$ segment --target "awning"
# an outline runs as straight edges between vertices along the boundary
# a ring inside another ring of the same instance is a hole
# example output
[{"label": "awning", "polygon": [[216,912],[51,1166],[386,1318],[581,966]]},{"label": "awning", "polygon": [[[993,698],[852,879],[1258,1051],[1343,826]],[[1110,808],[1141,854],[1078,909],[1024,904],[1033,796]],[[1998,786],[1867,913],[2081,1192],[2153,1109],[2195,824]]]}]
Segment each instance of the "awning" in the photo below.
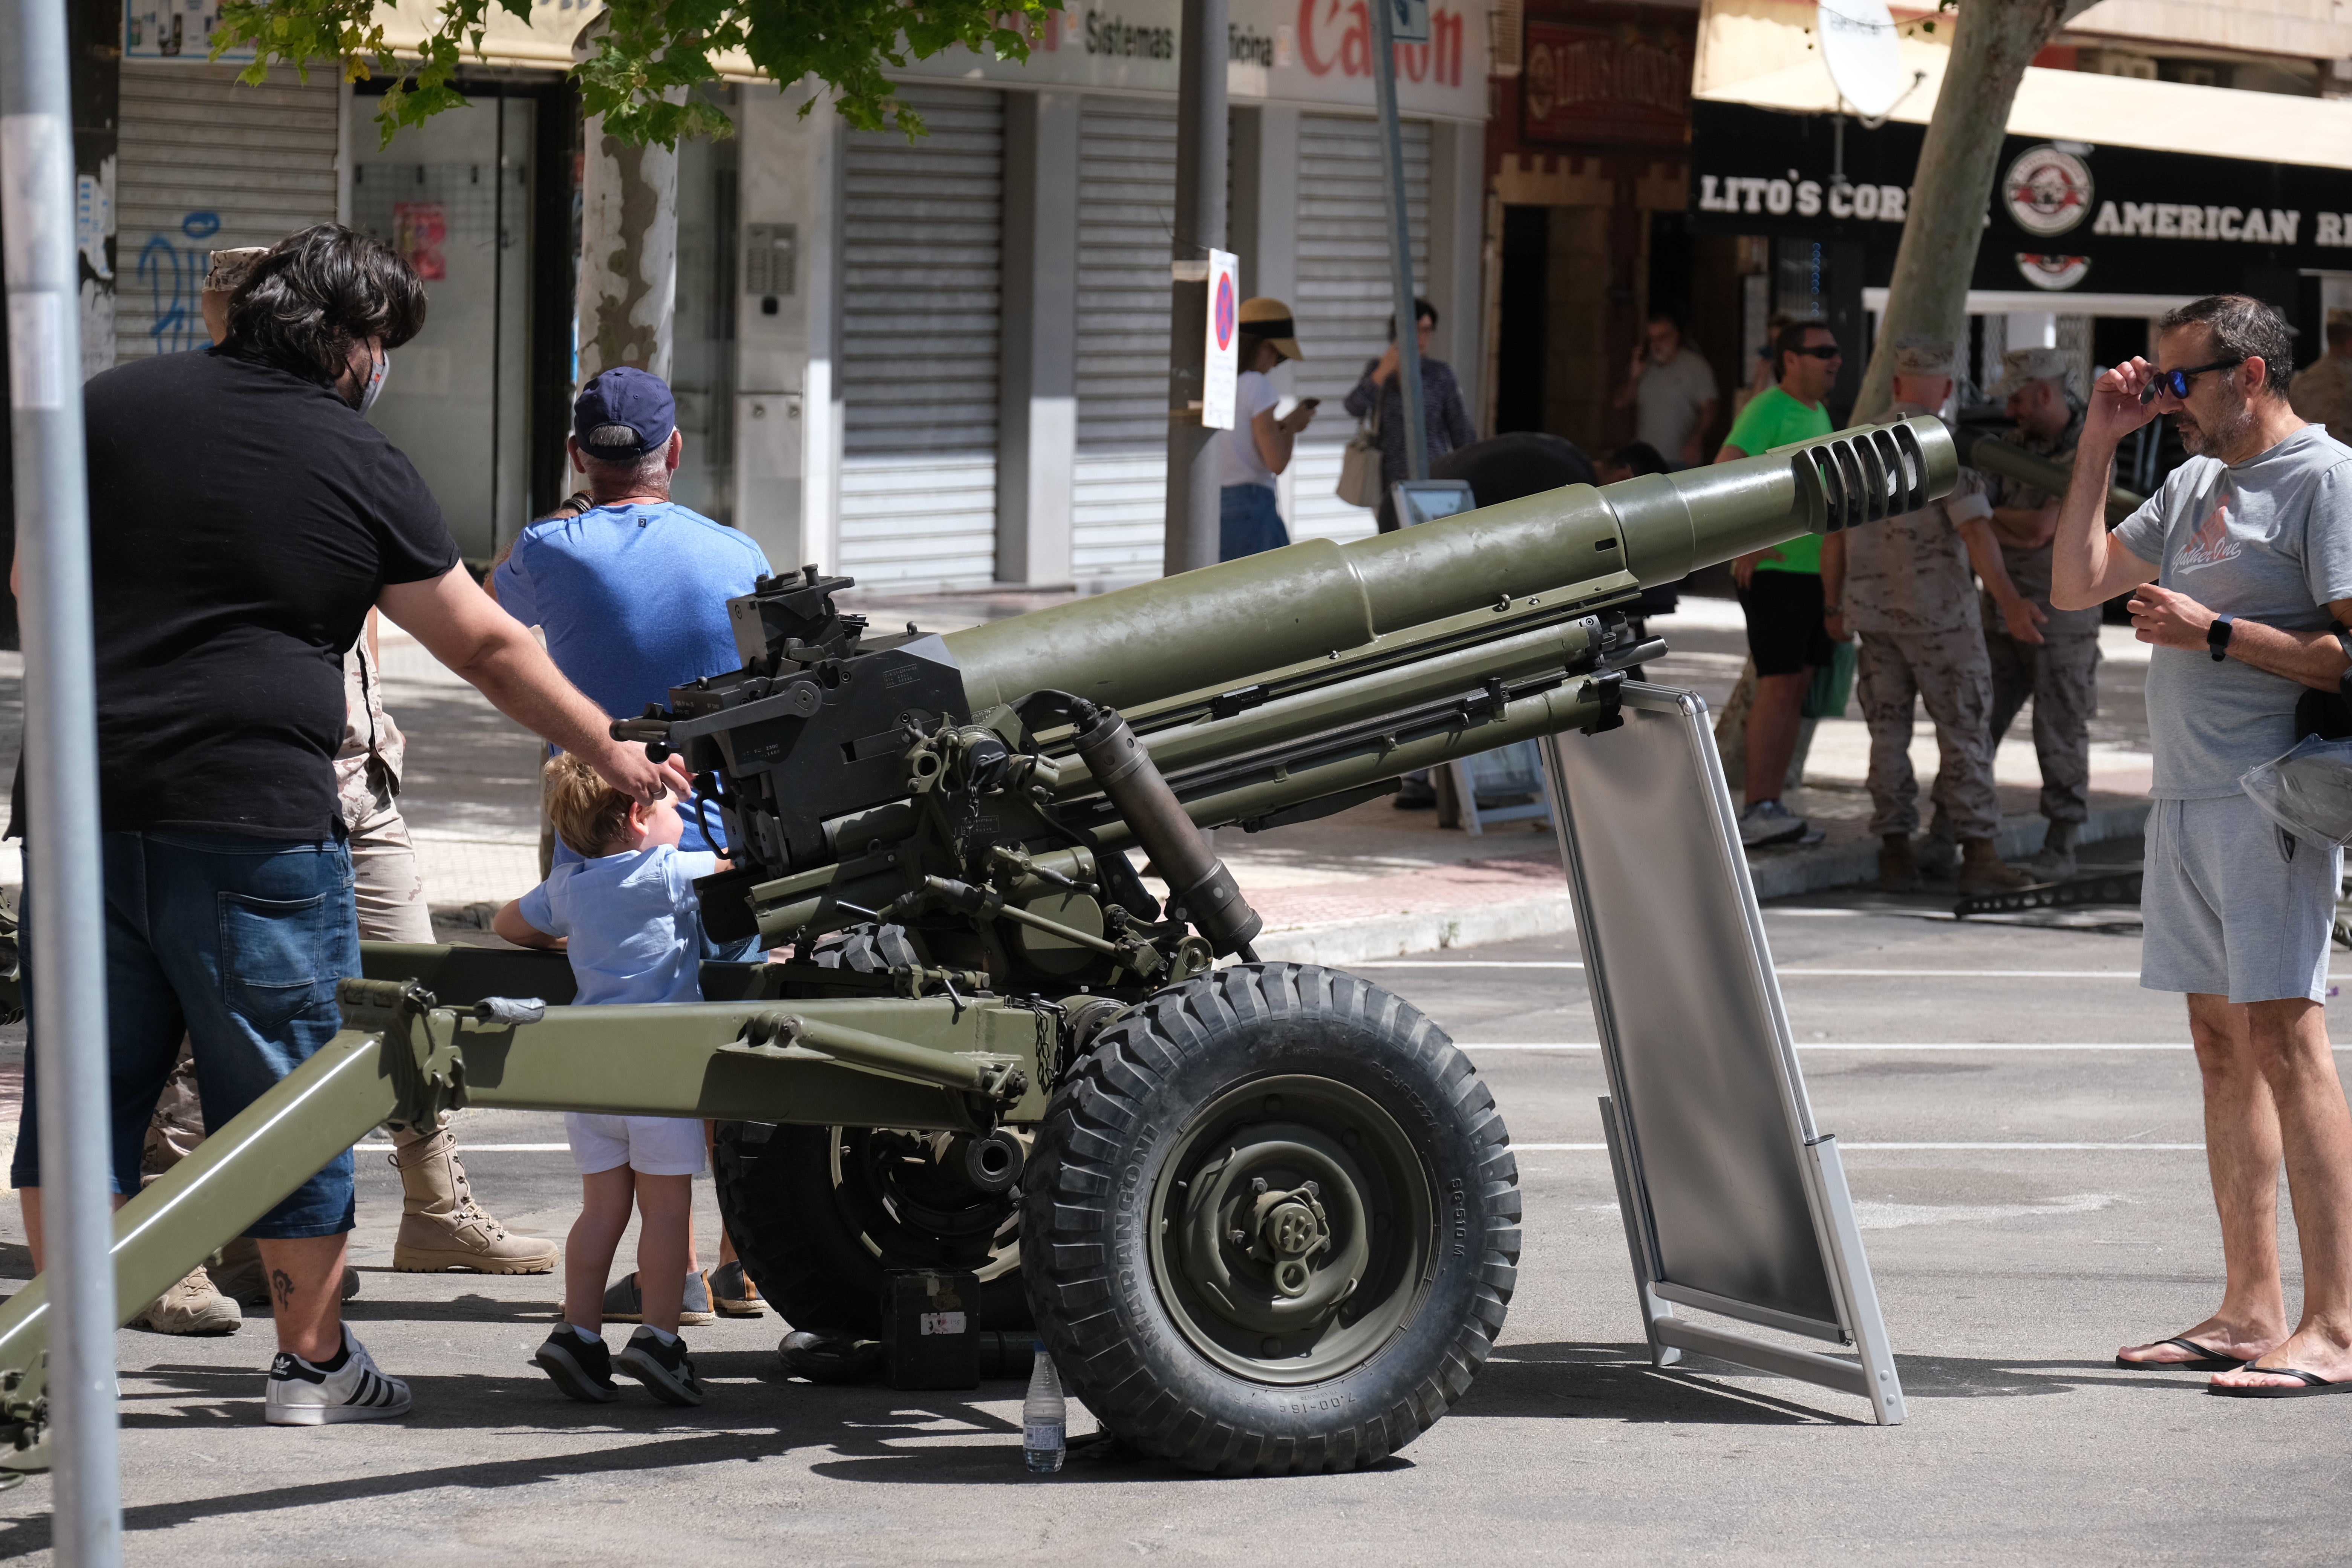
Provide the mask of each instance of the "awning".
[{"label": "awning", "polygon": [[[2352,170],[2352,101],[2247,91],[2029,67],[2006,126],[2011,136],[2211,157]],[[1804,0],[1707,0],[1701,10],[1694,78],[1694,99],[1801,113],[1834,113],[1839,98],[1811,37],[1817,7]],[[1923,126],[1929,121],[1948,60],[1951,29],[1967,22],[1960,13],[1897,12],[1902,73],[1926,78],[1890,114],[1892,121]],[[1932,34],[1916,24],[1933,20]]]}]

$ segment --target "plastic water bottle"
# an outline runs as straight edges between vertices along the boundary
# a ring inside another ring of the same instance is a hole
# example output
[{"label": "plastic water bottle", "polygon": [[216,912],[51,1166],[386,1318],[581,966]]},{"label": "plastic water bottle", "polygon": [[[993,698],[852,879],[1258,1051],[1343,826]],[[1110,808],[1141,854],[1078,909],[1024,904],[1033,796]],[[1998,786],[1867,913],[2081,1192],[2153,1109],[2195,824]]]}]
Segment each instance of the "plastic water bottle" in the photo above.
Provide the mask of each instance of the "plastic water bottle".
[{"label": "plastic water bottle", "polygon": [[1034,1474],[1053,1474],[1063,1468],[1066,1447],[1066,1402],[1056,1371],[1041,1341],[1034,1343],[1034,1367],[1023,1406],[1024,1450],[1027,1469]]}]

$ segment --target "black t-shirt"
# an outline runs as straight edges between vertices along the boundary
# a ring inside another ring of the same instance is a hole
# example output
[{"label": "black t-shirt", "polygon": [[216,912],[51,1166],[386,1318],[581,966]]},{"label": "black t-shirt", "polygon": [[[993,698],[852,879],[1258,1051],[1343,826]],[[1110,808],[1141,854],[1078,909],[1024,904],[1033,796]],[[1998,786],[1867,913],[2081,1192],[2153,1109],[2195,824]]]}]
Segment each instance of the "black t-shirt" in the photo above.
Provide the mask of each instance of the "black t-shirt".
[{"label": "black t-shirt", "polygon": [[109,830],[184,827],[290,840],[324,840],[341,832],[332,760],[345,730],[343,658],[384,585],[439,577],[459,555],[435,499],[409,460],[320,379],[231,349],[159,355],[100,374],[85,386],[95,617],[101,823]]}]

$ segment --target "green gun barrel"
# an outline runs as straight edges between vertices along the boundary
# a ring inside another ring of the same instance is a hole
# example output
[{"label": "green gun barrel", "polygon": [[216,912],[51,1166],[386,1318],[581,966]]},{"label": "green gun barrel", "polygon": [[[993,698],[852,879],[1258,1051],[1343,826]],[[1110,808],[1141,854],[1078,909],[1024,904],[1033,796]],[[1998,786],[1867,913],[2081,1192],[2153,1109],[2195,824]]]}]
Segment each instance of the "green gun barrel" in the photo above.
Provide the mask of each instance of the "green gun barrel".
[{"label": "green gun barrel", "polygon": [[1826,533],[1908,511],[1950,491],[1958,469],[1952,437],[1937,420],[1916,417],[1893,426],[1864,427],[1731,463],[1596,487],[1577,485],[1345,544],[1319,539],[948,635],[974,711],[1043,689],[1068,690],[1100,704],[1124,708],[1238,680],[1534,592],[1552,602],[1602,604],[1807,532]]}]

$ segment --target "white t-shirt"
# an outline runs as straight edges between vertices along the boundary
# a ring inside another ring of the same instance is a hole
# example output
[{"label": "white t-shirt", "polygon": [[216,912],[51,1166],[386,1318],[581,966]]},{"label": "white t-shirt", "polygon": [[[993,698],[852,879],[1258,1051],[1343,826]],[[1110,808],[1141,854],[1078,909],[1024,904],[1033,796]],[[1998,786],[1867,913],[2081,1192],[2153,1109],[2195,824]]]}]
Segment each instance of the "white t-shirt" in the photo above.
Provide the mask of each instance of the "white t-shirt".
[{"label": "white t-shirt", "polygon": [[1701,406],[1717,398],[1717,382],[1706,359],[1685,343],[1669,362],[1647,365],[1635,394],[1637,438],[1654,447],[1669,466],[1680,468],[1683,448],[1694,431]]},{"label": "white t-shirt", "polygon": [[1255,415],[1276,406],[1278,396],[1268,376],[1254,371],[1239,374],[1235,396],[1235,423],[1232,429],[1220,433],[1219,447],[1220,485],[1258,485],[1271,489],[1276,487],[1276,476],[1265,464],[1257,445],[1253,426]]}]

